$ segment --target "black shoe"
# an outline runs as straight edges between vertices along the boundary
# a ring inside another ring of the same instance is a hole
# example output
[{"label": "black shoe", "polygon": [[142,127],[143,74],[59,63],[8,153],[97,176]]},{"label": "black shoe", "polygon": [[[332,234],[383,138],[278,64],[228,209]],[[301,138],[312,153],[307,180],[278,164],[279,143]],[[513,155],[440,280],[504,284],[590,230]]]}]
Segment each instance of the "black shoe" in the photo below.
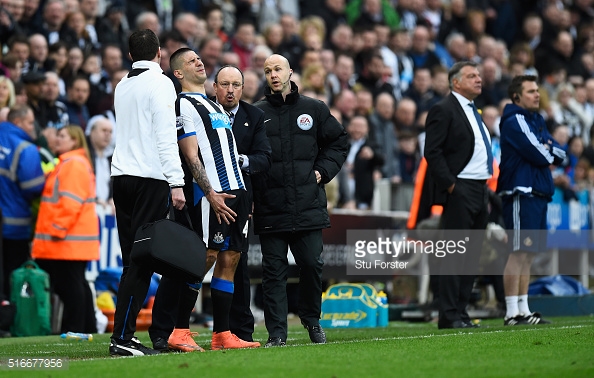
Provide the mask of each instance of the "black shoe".
[{"label": "black shoe", "polygon": [[469,320],[463,320],[463,321],[467,328],[480,328],[480,325],[478,324],[476,324]]},{"label": "black shoe", "polygon": [[153,349],[147,347],[143,345],[135,338],[131,340],[121,340],[112,338],[110,344],[109,348],[109,352],[111,356],[135,356],[152,355],[159,354],[159,352]]},{"label": "black shoe", "polygon": [[439,321],[438,324],[438,329],[452,329],[467,328],[471,328],[464,321],[460,320],[456,320],[451,322],[443,321]]},{"label": "black shoe", "polygon": [[524,320],[527,324],[533,325],[542,324],[551,324],[551,322],[545,319],[543,319],[541,314],[537,312],[534,312],[531,314],[523,316]]},{"label": "black shoe", "polygon": [[320,325],[318,324],[319,325],[308,326],[304,326],[308,331],[310,339],[313,343],[324,344],[326,343],[326,336],[324,331]]},{"label": "black shoe", "polygon": [[279,337],[269,337],[265,345],[265,348],[272,347],[286,346],[286,343]]},{"label": "black shoe", "polygon": [[153,340],[153,349],[159,352],[160,353],[166,353],[170,352],[170,350],[168,344],[168,340],[164,338],[158,337]]},{"label": "black shoe", "polygon": [[526,325],[530,324],[525,318],[523,315],[517,315],[517,316],[510,318],[504,318],[504,326]]}]

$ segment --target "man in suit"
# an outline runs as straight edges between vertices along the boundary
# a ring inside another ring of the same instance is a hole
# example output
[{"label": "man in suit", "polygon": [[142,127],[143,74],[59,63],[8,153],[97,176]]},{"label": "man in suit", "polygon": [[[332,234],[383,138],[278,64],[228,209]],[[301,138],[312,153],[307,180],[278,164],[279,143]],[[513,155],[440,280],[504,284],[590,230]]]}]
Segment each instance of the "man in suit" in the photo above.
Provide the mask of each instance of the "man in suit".
[{"label": "man in suit", "polygon": [[[269,170],[271,163],[271,148],[264,124],[264,112],[240,99],[242,95],[244,79],[243,74],[236,66],[222,66],[215,75],[213,86],[217,102],[229,113],[236,142],[244,182],[251,202],[253,194],[250,176]],[[236,268],[234,278],[234,289],[233,300],[229,316],[230,331],[244,341],[253,341],[254,323],[254,318],[250,308],[250,284],[247,253],[242,253]]]},{"label": "man in suit", "polygon": [[[454,64],[450,70],[448,77],[452,93],[431,108],[426,121],[426,139],[425,156],[430,174],[434,182],[434,204],[440,204],[444,206],[441,222],[445,238],[449,240],[464,240],[469,234],[469,230],[484,230],[488,219],[488,193],[485,181],[491,177],[493,160],[488,132],[473,102],[482,91],[482,82],[476,63],[465,61]],[[471,236],[466,243],[466,252],[449,254],[441,259],[439,286],[439,317],[438,328],[466,328],[473,327],[466,310],[471,294],[474,278],[471,271],[478,266],[483,238]]]}]

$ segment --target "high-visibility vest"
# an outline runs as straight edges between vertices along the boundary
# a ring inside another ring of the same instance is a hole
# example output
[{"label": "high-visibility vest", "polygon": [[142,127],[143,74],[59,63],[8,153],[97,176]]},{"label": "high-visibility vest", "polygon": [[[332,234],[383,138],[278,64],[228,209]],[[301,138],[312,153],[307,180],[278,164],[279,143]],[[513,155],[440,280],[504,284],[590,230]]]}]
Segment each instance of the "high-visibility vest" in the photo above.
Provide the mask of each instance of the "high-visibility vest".
[{"label": "high-visibility vest", "polygon": [[77,149],[60,155],[60,161],[55,170],[48,175],[42,195],[32,250],[32,257],[36,259],[69,260],[80,260],[85,261],[98,260],[100,255],[99,242],[99,223],[95,207],[96,203],[95,178],[91,164],[87,159],[83,149]]}]

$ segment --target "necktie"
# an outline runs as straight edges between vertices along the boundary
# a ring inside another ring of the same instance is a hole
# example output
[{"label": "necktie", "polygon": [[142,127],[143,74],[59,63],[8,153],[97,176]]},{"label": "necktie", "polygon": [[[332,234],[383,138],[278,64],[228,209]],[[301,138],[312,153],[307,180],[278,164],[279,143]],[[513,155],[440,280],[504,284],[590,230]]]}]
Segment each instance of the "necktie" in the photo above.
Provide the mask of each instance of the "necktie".
[{"label": "necktie", "polygon": [[230,125],[233,126],[234,122],[235,114],[232,112],[230,112],[229,117],[230,121]]},{"label": "necktie", "polygon": [[493,156],[490,142],[488,138],[484,129],[482,119],[478,112],[476,107],[473,102],[468,104],[473,110],[474,115],[478,124],[486,150],[488,159],[487,162],[489,175],[493,175]]}]

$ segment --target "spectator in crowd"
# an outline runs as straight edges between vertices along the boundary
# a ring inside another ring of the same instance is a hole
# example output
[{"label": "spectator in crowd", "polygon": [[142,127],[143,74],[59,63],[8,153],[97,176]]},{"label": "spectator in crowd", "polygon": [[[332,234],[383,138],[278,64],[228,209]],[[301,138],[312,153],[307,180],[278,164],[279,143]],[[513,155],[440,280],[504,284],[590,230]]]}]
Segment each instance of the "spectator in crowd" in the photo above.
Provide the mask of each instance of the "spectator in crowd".
[{"label": "spectator in crowd", "polygon": [[249,69],[243,72],[244,76],[244,84],[241,99],[242,100],[250,104],[255,102],[260,99],[258,96],[259,90],[261,86],[261,81],[257,73],[253,69]]},{"label": "spectator in crowd", "polygon": [[70,123],[80,126],[84,130],[86,131],[87,123],[91,115],[86,104],[90,94],[90,81],[84,76],[77,76],[70,81],[67,85],[67,95],[65,103],[68,113]]},{"label": "spectator in crowd", "polygon": [[421,112],[426,111],[439,101],[439,100],[432,88],[431,69],[420,67],[415,69],[412,85],[404,92],[403,97],[408,98],[414,101],[416,105],[416,109],[415,120]]},{"label": "spectator in crowd", "polygon": [[569,137],[576,136],[581,137],[583,132],[587,126],[591,125],[592,120],[587,116],[584,109],[574,98],[575,90],[571,84],[567,83],[563,83],[557,87],[556,101],[552,101],[550,105],[555,123],[567,125],[569,129]]},{"label": "spectator in crowd", "polygon": [[[326,343],[326,335],[320,325],[322,283],[321,279],[323,263],[321,257],[323,246],[321,229],[329,226],[324,187],[339,171],[346,157],[347,135],[343,128],[330,113],[326,104],[299,95],[298,88],[291,80],[292,71],[287,59],[279,55],[273,55],[265,62],[265,71],[268,87],[265,98],[254,105],[265,111],[265,117],[270,117],[271,121],[265,123],[272,148],[272,166],[265,180],[254,182],[254,219],[255,233],[259,234],[263,258],[263,285],[265,321],[269,336],[266,347],[284,346],[287,339],[287,295],[286,290],[287,254],[289,245],[300,270],[300,285],[299,316],[313,343]],[[308,150],[296,148],[277,150],[283,140],[315,147]],[[287,200],[287,196],[301,199],[291,205]],[[294,169],[288,172],[284,167],[288,164],[294,165]],[[291,124],[297,124],[300,129],[287,127]]]},{"label": "spectator in crowd", "polygon": [[8,77],[4,76],[0,76],[0,109],[7,107],[9,108],[13,106],[16,100],[15,97],[15,91],[13,82]]},{"label": "spectator in crowd", "polygon": [[513,103],[504,108],[501,125],[501,163],[497,189],[503,198],[503,214],[506,227],[511,233],[511,251],[504,272],[504,283],[506,307],[505,326],[545,324],[550,323],[537,312],[530,312],[528,304],[528,287],[530,279],[530,268],[536,253],[546,251],[547,207],[554,193],[553,180],[549,168],[551,164],[561,164],[566,153],[548,132],[543,118],[538,114],[539,106],[539,96],[537,78],[533,76],[518,76],[513,79],[508,91]]},{"label": "spectator in crowd", "polygon": [[113,0],[106,9],[104,16],[98,19],[95,25],[95,29],[97,33],[99,43],[100,43],[103,49],[107,43],[116,46],[120,49],[121,54],[127,57],[126,39],[129,32],[129,26],[125,16],[125,11],[124,2],[120,0]]},{"label": "spectator in crowd", "polygon": [[412,60],[415,68],[422,67],[431,69],[433,66],[441,64],[440,60],[436,53],[430,48],[430,36],[428,28],[424,26],[417,26],[412,33],[412,42],[410,50],[408,51],[408,55]]},{"label": "spectator in crowd", "polygon": [[304,44],[298,33],[298,22],[295,16],[286,12],[280,18],[280,24],[283,30],[283,40],[280,45],[277,52],[279,54],[286,57],[289,61],[291,66],[294,67],[299,68],[300,60],[305,50]]},{"label": "spectator in crowd", "polygon": [[95,206],[95,178],[90,160],[89,151],[83,130],[76,126],[70,125],[62,128],[58,133],[56,151],[60,157],[60,162],[48,176],[43,190],[32,248],[32,256],[41,268],[49,274],[52,291],[60,297],[64,305],[60,332],[96,333],[97,329],[94,306],[94,298],[85,276],[87,264],[100,258],[99,239],[99,228]]},{"label": "spectator in crowd", "polygon": [[237,25],[237,29],[233,37],[230,42],[230,50],[238,54],[240,58],[240,63],[239,68],[243,70],[250,67],[252,51],[254,47],[255,33],[255,28],[251,23],[243,21]]},{"label": "spectator in crowd", "polygon": [[399,145],[395,127],[393,120],[395,109],[395,100],[390,94],[382,93],[375,100],[374,110],[369,117],[369,134],[374,140],[375,144],[379,146],[379,153],[384,156],[385,162],[381,168],[381,173],[383,177],[388,179],[395,184],[401,182],[399,162]]},{"label": "spectator in crowd", "polygon": [[10,109],[5,122],[0,123],[0,147],[4,153],[0,154],[0,168],[4,171],[12,173],[8,175],[0,175],[0,209],[2,213],[2,267],[0,284],[2,288],[1,292],[6,298],[10,298],[10,275],[12,271],[20,267],[30,256],[29,244],[31,239],[32,230],[31,217],[31,202],[41,194],[45,180],[37,147],[33,143],[35,138],[34,117],[33,112],[27,105],[17,105]]},{"label": "spectator in crowd", "polygon": [[373,195],[375,184],[375,180],[378,176],[375,171],[380,169],[384,162],[384,158],[381,154],[374,140],[369,138],[368,132],[369,128],[367,119],[364,116],[358,115],[352,119],[347,128],[349,139],[349,148],[346,160],[337,176],[339,181],[339,207],[350,209],[358,209],[365,210],[370,209],[373,201]]},{"label": "spectator in crowd", "polygon": [[87,55],[86,55],[81,68],[83,74],[88,80],[90,85],[88,98],[86,102],[90,116],[95,115],[102,112],[96,108],[108,94],[110,83],[109,77],[103,74],[101,66],[101,58],[98,52],[94,51]]},{"label": "spectator in crowd", "polygon": [[[198,47],[200,41],[198,40],[199,30],[199,22],[197,16],[192,13],[188,12],[183,12],[178,14],[175,18],[173,26],[175,30],[176,30],[180,33],[184,40],[186,45],[194,47]],[[176,50],[172,50],[173,53]]]},{"label": "spectator in crowd", "polygon": [[528,44],[532,51],[536,50],[540,45],[542,41],[543,23],[541,17],[536,14],[528,14],[524,19],[522,23],[522,29],[521,40]]},{"label": "spectator in crowd", "polygon": [[415,123],[417,111],[417,107],[415,102],[411,99],[405,97],[401,100],[400,100],[396,106],[394,118],[394,122],[398,135],[402,132],[407,131],[415,132]]},{"label": "spectator in crowd", "polygon": [[85,30],[86,30],[94,50],[99,50],[101,46],[100,44],[96,27],[99,23],[99,19],[98,15],[99,7],[98,9],[99,1],[97,0],[79,0],[79,8],[80,12],[84,15],[85,26]]},{"label": "spectator in crowd", "polygon": [[47,104],[47,119],[46,128],[52,128],[59,129],[70,124],[68,112],[65,104],[59,100],[60,95],[59,90],[59,76],[54,72],[45,72],[45,82],[43,90],[43,97]]},{"label": "spectator in crowd", "polygon": [[7,77],[11,79],[11,81],[15,84],[20,81],[22,70],[22,63],[14,53],[10,53],[5,54],[2,59],[0,65],[0,69],[3,74]]},{"label": "spectator in crowd", "polygon": [[78,11],[67,14],[66,19],[66,23],[70,29],[72,29],[75,35],[75,42],[78,47],[82,50],[84,55],[88,54],[95,48],[94,43],[91,36],[86,28],[85,20],[85,16],[82,12]]},{"label": "spectator in crowd", "polygon": [[228,41],[229,37],[223,28],[223,12],[220,6],[216,4],[212,4],[211,6],[204,9],[203,15],[207,25],[207,29],[209,34],[219,38],[224,44]]},{"label": "spectator in crowd", "polygon": [[66,20],[67,13],[64,1],[60,0],[48,0],[43,7],[43,22],[41,26],[41,32],[46,38],[49,45],[52,45],[58,42],[62,42],[68,45],[76,43],[76,33],[67,25]]},{"label": "spectator in crowd", "polygon": [[[144,355],[157,354],[155,350],[146,347],[134,338],[136,319],[147,292],[152,272],[135,264],[130,258],[135,232],[143,224],[164,218],[170,203],[176,208],[181,210],[185,204],[183,172],[176,142],[174,105],[176,96],[174,87],[170,80],[163,75],[159,63],[161,56],[158,37],[151,30],[138,30],[129,37],[129,48],[134,70],[118,84],[115,95],[115,111],[120,123],[127,126],[116,128],[118,140],[128,141],[117,145],[112,160],[112,170],[114,201],[124,269],[120,281],[114,319],[114,330],[110,341],[109,354],[117,356]],[[133,205],[138,201],[147,205],[139,207]],[[159,146],[155,154],[154,145]],[[142,156],[138,160],[131,156]]]},{"label": "spectator in crowd", "polygon": [[69,48],[68,53],[68,58],[67,65],[60,75],[63,79],[66,84],[70,81],[75,77],[84,73],[82,71],[82,67],[84,60],[84,54],[81,48],[75,45],[74,45]]},{"label": "spectator in crowd", "polygon": [[340,112],[342,120],[345,125],[349,123],[351,118],[355,115],[356,107],[357,109],[356,96],[352,90],[346,89],[340,92],[334,99],[334,107]]},{"label": "spectator in crowd", "polygon": [[352,28],[348,25],[344,24],[338,24],[336,28],[331,31],[330,36],[330,41],[329,46],[338,54],[345,54],[351,56],[352,52],[353,36],[353,32]]},{"label": "spectator in crowd", "polygon": [[61,96],[65,96],[66,92],[65,85],[62,75],[65,70],[67,66],[68,60],[68,46],[62,42],[58,42],[48,47],[48,54],[49,58],[55,62],[54,71],[59,77],[59,92]]},{"label": "spectator in crowd", "polygon": [[46,38],[41,34],[34,34],[29,37],[30,54],[25,65],[24,71],[38,71],[42,72],[53,71],[55,66],[55,61],[48,57],[48,44]]},{"label": "spectator in crowd", "polygon": [[417,147],[418,143],[416,133],[407,130],[399,134],[399,152],[400,150],[399,161],[401,182],[411,184],[413,183],[421,159]]},{"label": "spectator in crowd", "polygon": [[45,80],[45,74],[37,71],[31,71],[22,76],[21,80],[25,87],[27,103],[34,113],[36,134],[38,135],[47,125],[48,119],[48,109],[47,102],[45,101],[43,92]]},{"label": "spectator in crowd", "polygon": [[90,119],[88,128],[86,132],[91,161],[96,180],[96,191],[97,203],[109,212],[113,213],[113,195],[111,185],[111,152],[110,145],[112,141],[113,126],[110,120],[101,114]]},{"label": "spectator in crowd", "polygon": [[357,107],[355,111],[356,114],[363,116],[367,118],[373,111],[373,96],[371,92],[365,88],[357,88],[355,93],[357,101]]},{"label": "spectator in crowd", "polygon": [[348,3],[345,9],[346,18],[349,25],[353,27],[363,27],[372,26],[377,23],[384,23],[393,29],[398,27],[400,23],[400,17],[388,0],[353,0]]},{"label": "spectator in crowd", "polygon": [[[486,180],[492,176],[492,157],[490,141],[473,101],[481,93],[481,78],[475,62],[464,61],[455,64],[449,71],[449,80],[452,93],[446,98],[431,108],[427,117],[426,128],[425,156],[434,186],[433,204],[444,204],[441,220],[441,225],[453,240],[461,240],[455,230],[485,230],[488,218],[488,198]],[[465,328],[474,327],[466,310],[474,282],[474,276],[468,273],[478,265],[483,240],[474,237],[467,247],[467,253],[450,258],[441,262],[439,284],[439,315],[438,328]]]},{"label": "spectator in crowd", "polygon": [[222,41],[218,37],[212,36],[207,36],[202,42],[199,49],[199,54],[204,65],[208,78],[212,81],[214,81],[214,76],[216,72],[220,67],[220,61],[222,54],[223,49],[223,45]]},{"label": "spectator in crowd", "polygon": [[501,155],[500,144],[500,128],[499,130],[500,114],[498,108],[494,106],[487,106],[482,109],[481,116],[485,125],[488,129],[490,134],[492,150],[494,159],[499,163]]},{"label": "spectator in crowd", "polygon": [[363,68],[357,78],[357,83],[360,84],[372,93],[375,99],[379,93],[387,92],[388,93],[393,94],[394,90],[393,86],[386,80],[385,73],[385,67],[382,56],[378,49],[373,50],[368,50],[365,52],[362,60],[363,64]]},{"label": "spectator in crowd", "polygon": [[23,74],[27,72],[25,69],[30,53],[30,48],[27,36],[17,34],[8,40],[7,47],[8,45],[8,52],[14,54],[21,63],[22,71]]},{"label": "spectator in crowd", "polygon": [[477,108],[481,109],[485,106],[489,105],[496,106],[501,100],[505,98],[505,89],[510,81],[510,78],[502,73],[502,68],[494,58],[487,58],[482,61],[481,67],[482,89],[481,95],[477,97],[475,101]]},{"label": "spectator in crowd", "polygon": [[354,62],[351,56],[344,54],[338,54],[336,57],[336,61],[333,73],[329,73],[326,80],[330,88],[332,98],[334,98],[342,91],[346,89],[352,89],[356,82],[356,78],[354,68]]},{"label": "spectator in crowd", "polygon": [[[296,23],[289,28],[297,27],[297,22],[300,18],[299,4],[291,0],[277,0],[273,6],[271,6],[265,1],[257,2],[256,7],[259,13],[257,17],[258,21],[257,22],[258,30],[264,30],[266,26],[272,23]],[[287,30],[283,25],[284,32],[286,37]]]},{"label": "spectator in crowd", "polygon": [[467,46],[466,39],[462,33],[454,32],[448,36],[445,42],[445,46],[449,55],[452,59],[454,63],[457,62],[468,59]]},{"label": "spectator in crowd", "polygon": [[136,27],[134,28],[137,30],[141,30],[148,29],[152,31],[158,36],[161,32],[162,27],[159,20],[159,16],[155,13],[151,11],[144,11],[139,13],[136,18],[134,23]]},{"label": "spectator in crowd", "polygon": [[266,46],[272,50],[273,52],[277,52],[283,40],[283,31],[282,26],[278,23],[272,23],[267,26],[262,33]]},{"label": "spectator in crowd", "polygon": [[394,89],[394,97],[399,100],[402,96],[402,92],[406,91],[413,78],[414,64],[412,60],[407,54],[411,47],[412,41],[408,30],[402,28],[400,29],[392,30],[389,35],[387,45],[380,48],[385,65],[390,69],[391,75],[388,80],[392,85]]},{"label": "spectator in crowd", "polygon": [[346,4],[346,0],[324,0],[324,4],[320,7],[316,7],[314,11],[316,15],[322,18],[327,30],[324,43],[328,44],[330,41],[331,32],[336,29],[336,26],[340,24],[346,24],[347,21],[345,12]]}]

